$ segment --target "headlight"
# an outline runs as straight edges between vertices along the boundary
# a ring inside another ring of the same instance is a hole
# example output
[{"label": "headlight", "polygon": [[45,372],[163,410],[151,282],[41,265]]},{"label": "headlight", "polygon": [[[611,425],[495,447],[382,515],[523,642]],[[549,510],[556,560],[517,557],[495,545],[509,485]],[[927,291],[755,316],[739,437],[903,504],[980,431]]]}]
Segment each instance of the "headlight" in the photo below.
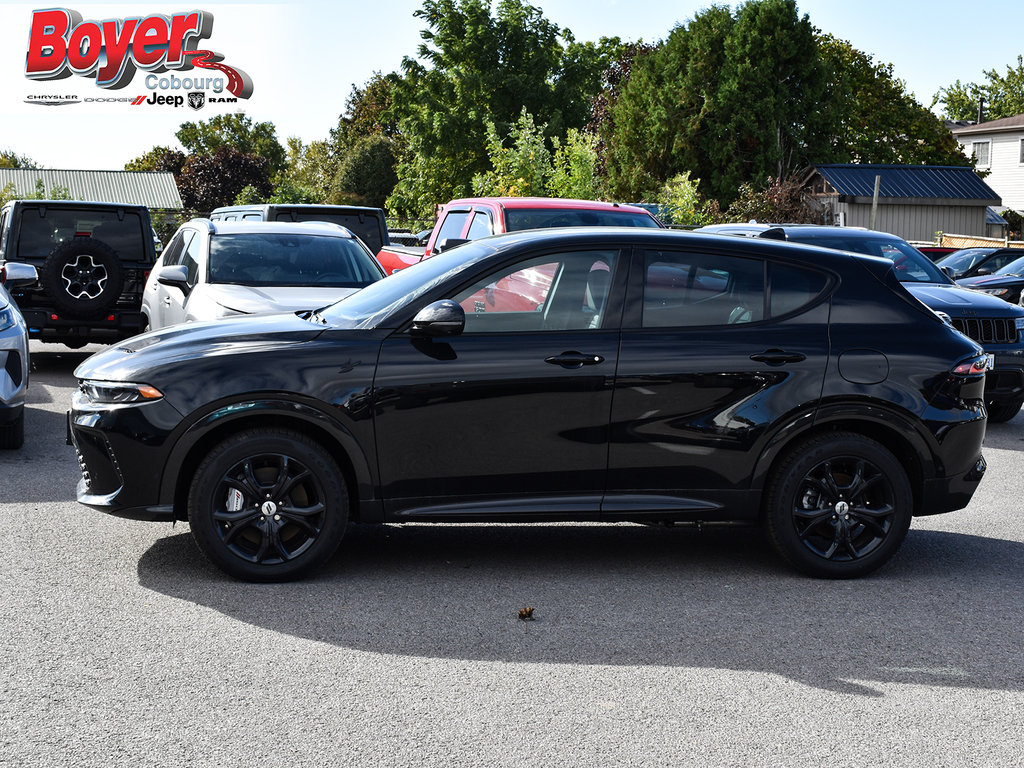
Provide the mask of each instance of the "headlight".
[{"label": "headlight", "polygon": [[112,382],[89,380],[80,381],[79,389],[88,399],[95,403],[106,404],[123,404],[150,401],[162,398],[163,394],[155,388],[145,384],[139,384],[128,382]]},{"label": "headlight", "polygon": [[1015,328],[1019,331],[1024,330],[1024,316],[1015,318]]},{"label": "headlight", "polygon": [[7,308],[0,310],[0,331],[5,330],[11,327],[16,323],[13,309],[10,307]]},{"label": "headlight", "polygon": [[991,295],[996,296],[1001,296],[1007,294],[1010,290],[1007,288],[992,288],[990,289],[977,289],[981,292]]}]

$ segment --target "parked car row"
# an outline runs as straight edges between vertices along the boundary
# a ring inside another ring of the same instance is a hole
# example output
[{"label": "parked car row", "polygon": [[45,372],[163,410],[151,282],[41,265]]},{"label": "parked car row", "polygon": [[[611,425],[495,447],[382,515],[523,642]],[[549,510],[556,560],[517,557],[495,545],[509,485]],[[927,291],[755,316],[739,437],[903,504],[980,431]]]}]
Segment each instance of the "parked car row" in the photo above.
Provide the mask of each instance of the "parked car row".
[{"label": "parked car row", "polygon": [[[0,387],[0,444],[20,442],[24,424],[3,415],[22,416],[28,335],[85,343],[98,328],[118,344],[82,363],[68,428],[82,468],[79,501],[110,514],[149,520],[188,520],[197,544],[214,563],[239,578],[272,582],[314,573],[335,551],[348,522],[580,520],[762,525],[779,555],[806,574],[836,578],[861,576],[883,565],[898,549],[913,517],[965,507],[986,470],[981,448],[986,421],[1011,418],[1024,401],[1024,309],[958,286],[910,245],[889,235],[845,228],[729,224],[695,233],[667,232],[643,208],[576,201],[473,199],[449,203],[420,253],[388,246],[383,218],[363,225],[381,236],[378,249],[339,223],[297,221],[309,210],[285,212],[272,206],[233,207],[182,225],[159,256],[124,266],[137,226],[127,207],[26,205],[5,209],[1,243],[40,262],[40,271],[10,264],[9,284],[32,314],[56,301],[45,323],[17,322],[13,302],[0,303],[0,351],[12,327],[24,350],[0,352],[11,387]],[[143,335],[126,334],[125,316],[134,311]],[[137,223],[152,250],[146,217]],[[74,317],[91,330],[76,333]]]}]

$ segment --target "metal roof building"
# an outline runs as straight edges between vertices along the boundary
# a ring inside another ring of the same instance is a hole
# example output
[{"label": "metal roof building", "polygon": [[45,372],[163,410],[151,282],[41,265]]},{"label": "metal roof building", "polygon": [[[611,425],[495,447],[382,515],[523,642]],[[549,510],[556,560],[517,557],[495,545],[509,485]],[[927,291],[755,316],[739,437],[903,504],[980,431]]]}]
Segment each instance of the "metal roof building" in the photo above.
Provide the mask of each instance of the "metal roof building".
[{"label": "metal roof building", "polygon": [[825,164],[810,168],[804,184],[822,206],[826,223],[836,223],[870,228],[876,179],[878,183],[878,205],[873,228],[900,236],[907,240],[930,241],[938,231],[975,235],[985,235],[987,207],[1001,205],[1000,197],[969,167],[950,167],[915,165]]},{"label": "metal roof building", "polygon": [[17,196],[36,194],[38,181],[42,181],[45,195],[49,195],[55,187],[67,188],[71,199],[104,202],[139,204],[155,209],[181,210],[183,206],[173,175],[168,172],[109,171],[40,169],[16,169],[0,168],[0,189],[12,183]]}]

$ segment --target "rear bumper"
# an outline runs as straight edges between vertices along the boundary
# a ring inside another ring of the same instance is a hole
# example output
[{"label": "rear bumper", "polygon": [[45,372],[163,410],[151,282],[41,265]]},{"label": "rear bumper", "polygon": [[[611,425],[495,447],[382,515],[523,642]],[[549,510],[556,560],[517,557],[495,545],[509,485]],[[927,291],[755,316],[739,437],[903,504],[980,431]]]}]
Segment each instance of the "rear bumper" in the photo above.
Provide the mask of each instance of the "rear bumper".
[{"label": "rear bumper", "polygon": [[926,480],[923,485],[921,503],[915,512],[915,516],[926,516],[959,510],[967,506],[985,473],[987,465],[983,456],[979,455],[971,469],[948,477],[942,477]]},{"label": "rear bumper", "polygon": [[128,338],[141,332],[142,322],[142,314],[138,309],[127,310],[114,308],[106,311],[101,317],[91,318],[80,318],[68,317],[53,309],[37,308],[28,308],[22,312],[29,330],[29,336],[47,342],[85,341],[110,342]]}]

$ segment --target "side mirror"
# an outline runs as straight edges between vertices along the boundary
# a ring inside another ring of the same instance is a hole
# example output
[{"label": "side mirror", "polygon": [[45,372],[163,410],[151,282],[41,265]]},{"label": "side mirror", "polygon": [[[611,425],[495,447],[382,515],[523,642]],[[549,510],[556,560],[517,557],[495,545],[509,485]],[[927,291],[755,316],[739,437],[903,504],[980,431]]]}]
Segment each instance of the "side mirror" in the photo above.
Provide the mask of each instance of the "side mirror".
[{"label": "side mirror", "polygon": [[437,253],[449,250],[471,241],[467,239],[455,238],[447,238],[434,246]]},{"label": "side mirror", "polygon": [[939,268],[949,279],[954,280],[956,279],[956,274],[952,268],[948,266],[943,266]]},{"label": "side mirror", "polygon": [[38,278],[36,269],[33,265],[13,262],[7,262],[4,266],[3,270],[4,274],[4,285],[8,288],[16,288],[28,286],[37,282]]},{"label": "side mirror", "polygon": [[463,332],[465,325],[465,312],[459,304],[451,300],[441,300],[428,305],[420,310],[413,320],[411,331],[412,335],[423,337],[456,336]]},{"label": "side mirror", "polygon": [[157,272],[156,277],[158,283],[169,286],[178,288],[187,294],[190,290],[187,281],[187,267],[183,265],[162,266]]},{"label": "side mirror", "polygon": [[993,271],[991,269],[984,267],[980,267],[975,273],[976,276],[984,276],[993,274]]}]

